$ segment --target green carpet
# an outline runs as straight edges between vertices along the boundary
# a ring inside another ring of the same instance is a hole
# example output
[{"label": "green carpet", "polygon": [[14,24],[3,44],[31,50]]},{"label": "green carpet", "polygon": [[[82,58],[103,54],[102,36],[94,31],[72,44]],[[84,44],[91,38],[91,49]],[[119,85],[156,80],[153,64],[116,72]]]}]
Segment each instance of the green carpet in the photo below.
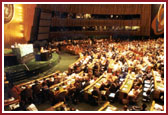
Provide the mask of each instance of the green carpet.
[{"label": "green carpet", "polygon": [[68,70],[69,65],[75,62],[79,57],[75,55],[73,55],[66,53],[63,52],[59,54],[60,58],[60,62],[55,66],[54,65],[53,69],[58,70],[62,72],[66,71],[67,70]]},{"label": "green carpet", "polygon": [[47,75],[51,74],[57,71],[63,72],[67,70],[68,70],[69,65],[75,62],[78,58],[78,56],[62,52],[59,54],[55,55],[52,56],[57,56],[59,55],[60,61],[54,66],[46,71],[43,72],[35,76],[33,76],[29,78],[15,82],[14,84],[18,84],[31,81],[32,80],[37,79],[41,77],[43,77]]},{"label": "green carpet", "polygon": [[[52,54],[53,58],[47,61],[37,61],[34,59],[33,59],[25,64],[27,65],[27,67],[31,70],[29,71],[44,67],[51,63],[54,63],[58,60],[59,56],[59,55],[55,53]],[[25,66],[22,64],[18,64],[20,65],[9,66],[4,68],[5,70],[5,71],[9,72],[10,71],[21,71],[26,70]]]},{"label": "green carpet", "polygon": [[4,50],[4,54],[12,54],[12,49],[6,48]]}]

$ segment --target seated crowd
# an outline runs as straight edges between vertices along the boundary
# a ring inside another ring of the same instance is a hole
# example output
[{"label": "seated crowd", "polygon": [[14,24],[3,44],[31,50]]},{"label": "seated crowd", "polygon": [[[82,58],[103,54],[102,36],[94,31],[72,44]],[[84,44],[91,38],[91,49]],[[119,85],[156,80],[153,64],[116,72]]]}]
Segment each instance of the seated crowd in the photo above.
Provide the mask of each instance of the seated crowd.
[{"label": "seated crowd", "polygon": [[[32,103],[36,104],[40,104],[45,102],[49,100],[52,106],[60,102],[77,104],[84,101],[93,105],[97,105],[104,101],[109,101],[112,103],[118,101],[123,104],[123,110],[127,111],[130,104],[136,105],[138,98],[142,92],[143,94],[143,102],[142,106],[138,107],[132,106],[131,110],[140,110],[145,111],[147,106],[143,103],[154,100],[162,100],[163,102],[164,96],[164,40],[161,38],[155,40],[137,41],[133,41],[131,42],[125,41],[117,43],[110,40],[101,40],[93,41],[89,40],[82,43],[81,41],[76,41],[70,45],[66,42],[64,42],[60,45],[65,45],[64,49],[80,54],[80,58],[76,62],[69,66],[68,71],[61,73],[57,73],[49,77],[40,80],[36,80],[30,84],[24,85],[15,86],[11,83],[10,86],[9,97],[13,97],[19,100],[20,108],[21,110],[25,110]],[[162,84],[163,88],[157,88],[161,86],[157,84]],[[157,95],[159,96],[152,96]]]}]

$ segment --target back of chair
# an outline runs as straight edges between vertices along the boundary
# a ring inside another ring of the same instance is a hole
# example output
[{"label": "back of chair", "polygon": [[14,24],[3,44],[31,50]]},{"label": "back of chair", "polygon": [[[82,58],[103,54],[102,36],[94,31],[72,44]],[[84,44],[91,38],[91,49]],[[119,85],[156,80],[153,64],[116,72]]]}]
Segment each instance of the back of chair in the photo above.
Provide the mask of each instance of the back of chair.
[{"label": "back of chair", "polygon": [[63,91],[58,94],[59,101],[65,101],[66,91]]}]

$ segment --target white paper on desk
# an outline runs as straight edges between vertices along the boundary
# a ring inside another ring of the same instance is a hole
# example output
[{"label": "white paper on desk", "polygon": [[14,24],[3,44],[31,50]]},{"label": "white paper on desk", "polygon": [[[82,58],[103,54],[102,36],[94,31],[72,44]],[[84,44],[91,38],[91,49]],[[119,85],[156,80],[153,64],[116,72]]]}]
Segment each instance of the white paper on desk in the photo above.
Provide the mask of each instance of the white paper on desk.
[{"label": "white paper on desk", "polygon": [[13,97],[9,98],[11,99],[7,99],[10,101],[14,101],[16,99]]},{"label": "white paper on desk", "polygon": [[91,80],[90,83],[93,83],[94,81],[95,80]]},{"label": "white paper on desk", "polygon": [[143,96],[147,96],[146,92],[143,92]]},{"label": "white paper on desk", "polygon": [[163,91],[164,91],[164,88],[160,87],[158,87],[158,90]]},{"label": "white paper on desk", "polygon": [[145,80],[144,83],[146,84],[150,84],[150,80]]},{"label": "white paper on desk", "polygon": [[19,103],[15,104],[13,104],[9,105],[10,109],[12,110],[17,108],[20,107]]},{"label": "white paper on desk", "polygon": [[110,93],[109,97],[115,97],[115,93]]},{"label": "white paper on desk", "polygon": [[149,90],[151,88],[145,88],[143,89],[145,92]]},{"label": "white paper on desk", "polygon": [[29,85],[31,87],[36,84],[34,83],[33,83]]},{"label": "white paper on desk", "polygon": [[23,89],[23,90],[27,87],[22,86],[21,89]]},{"label": "white paper on desk", "polygon": [[155,103],[154,108],[158,110],[163,110],[163,106],[159,105],[160,104],[156,104]]},{"label": "white paper on desk", "polygon": [[157,83],[158,82],[161,82],[161,79],[160,78],[156,78]]},{"label": "white paper on desk", "polygon": [[26,109],[30,111],[38,111],[38,110],[34,104],[30,104],[32,105],[29,105]]},{"label": "white paper on desk", "polygon": [[128,88],[124,88],[121,90],[125,90],[124,91]]},{"label": "white paper on desk", "polygon": [[105,95],[106,93],[106,91],[104,90],[100,92],[102,93],[100,94]]},{"label": "white paper on desk", "polygon": [[106,111],[113,111],[111,107],[107,107]]},{"label": "white paper on desk", "polygon": [[101,84],[100,83],[96,83],[96,85],[101,86]]},{"label": "white paper on desk", "polygon": [[127,85],[123,86],[126,88],[129,86]]},{"label": "white paper on desk", "polygon": [[88,92],[92,93],[93,89],[94,88],[88,90],[90,91]]},{"label": "white paper on desk", "polygon": [[132,90],[131,90],[128,95],[131,96],[133,96],[134,95]]},{"label": "white paper on desk", "polygon": [[121,78],[120,81],[124,81],[124,78]]},{"label": "white paper on desk", "polygon": [[143,86],[149,88],[151,86],[147,84],[146,84]]}]

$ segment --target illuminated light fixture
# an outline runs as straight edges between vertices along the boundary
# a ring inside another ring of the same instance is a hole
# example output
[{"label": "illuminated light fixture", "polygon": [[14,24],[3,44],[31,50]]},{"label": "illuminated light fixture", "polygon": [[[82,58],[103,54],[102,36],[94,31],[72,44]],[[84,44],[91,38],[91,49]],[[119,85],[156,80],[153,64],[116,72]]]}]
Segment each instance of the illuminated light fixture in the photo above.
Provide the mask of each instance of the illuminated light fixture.
[{"label": "illuminated light fixture", "polygon": [[131,26],[125,26],[125,30],[131,30]]},{"label": "illuminated light fixture", "polygon": [[22,7],[21,6],[17,6],[18,9],[22,9]]},{"label": "illuminated light fixture", "polygon": [[113,15],[111,15],[111,18],[113,18]]},{"label": "illuminated light fixture", "polygon": [[22,27],[18,28],[22,31],[25,29]]},{"label": "illuminated light fixture", "polygon": [[24,34],[22,33],[17,33],[16,36],[20,38],[24,37]]},{"label": "illuminated light fixture", "polygon": [[91,18],[91,14],[85,14],[84,16],[86,19]]},{"label": "illuminated light fixture", "polygon": [[20,4],[15,4],[15,13],[14,20],[13,21],[19,24],[18,25],[16,28],[15,33],[17,33],[13,36],[17,36],[15,37],[22,39],[24,36],[24,32],[23,34],[24,29],[23,22],[23,6]]},{"label": "illuminated light fixture", "polygon": [[132,30],[138,30],[139,31],[140,30],[140,26],[132,26]]}]

